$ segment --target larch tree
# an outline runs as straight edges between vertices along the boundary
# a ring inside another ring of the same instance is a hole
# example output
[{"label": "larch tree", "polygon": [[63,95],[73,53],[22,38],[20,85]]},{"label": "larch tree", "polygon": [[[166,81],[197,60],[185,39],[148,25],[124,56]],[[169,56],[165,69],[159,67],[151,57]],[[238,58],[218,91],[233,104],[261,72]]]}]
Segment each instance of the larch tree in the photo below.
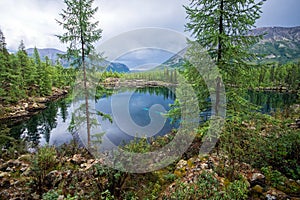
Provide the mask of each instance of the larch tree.
[{"label": "larch tree", "polygon": [[88,99],[89,101],[89,95],[87,81],[87,66],[86,58],[91,54],[94,49],[94,43],[100,39],[101,37],[102,30],[98,28],[99,22],[94,19],[94,16],[98,9],[98,7],[93,7],[94,0],[63,0],[67,8],[62,10],[61,16],[61,20],[57,20],[58,24],[62,26],[66,31],[63,35],[57,35],[61,42],[69,44],[66,56],[69,60],[73,60],[76,65],[83,70],[83,80],[85,95],[85,108],[86,120],[88,145],[90,148],[91,127],[89,107]]},{"label": "larch tree", "polygon": [[[232,85],[241,85],[245,84],[245,80],[247,73],[244,71],[249,69],[250,61],[256,56],[249,52],[249,48],[259,40],[260,36],[254,36],[250,34],[250,30],[255,27],[256,20],[259,19],[261,12],[261,8],[265,0],[255,1],[257,0],[191,0],[189,6],[185,6],[188,21],[186,25],[186,30],[191,32],[191,33],[199,44],[206,49],[218,67],[226,83]],[[217,88],[220,83],[220,77],[218,77],[216,81]],[[218,105],[218,91],[216,94],[216,102]]]},{"label": "larch tree", "polygon": [[214,78],[215,86],[215,102],[214,109],[217,116],[221,104],[220,91],[221,77],[228,86],[226,91],[227,107],[227,112],[231,117],[227,119],[224,128],[218,137],[220,139],[217,145],[217,150],[223,149],[228,157],[224,157],[224,163],[229,162],[230,167],[227,172],[229,180],[233,180],[236,169],[233,163],[238,163],[244,152],[239,150],[243,147],[236,141],[240,141],[243,136],[239,130],[233,128],[242,115],[248,117],[252,108],[243,97],[243,92],[247,91],[248,86],[247,77],[249,71],[252,67],[250,63],[256,56],[250,53],[250,47],[258,41],[260,36],[255,36],[250,34],[251,29],[255,27],[255,22],[260,16],[261,10],[264,0],[191,0],[190,5],[185,7],[187,14],[188,22],[186,25],[186,30],[191,32],[197,43],[201,45],[209,54],[216,64],[221,75]]}]

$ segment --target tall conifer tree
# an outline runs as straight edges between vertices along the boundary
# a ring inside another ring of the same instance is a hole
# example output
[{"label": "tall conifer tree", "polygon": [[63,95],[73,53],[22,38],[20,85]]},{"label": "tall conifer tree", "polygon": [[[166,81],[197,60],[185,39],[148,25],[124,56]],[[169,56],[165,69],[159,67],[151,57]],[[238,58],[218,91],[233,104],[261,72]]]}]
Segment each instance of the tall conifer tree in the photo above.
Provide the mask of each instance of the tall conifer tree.
[{"label": "tall conifer tree", "polygon": [[67,51],[66,57],[70,60],[71,59],[75,59],[75,64],[80,67],[83,71],[83,79],[85,94],[85,106],[86,120],[87,130],[88,146],[90,146],[90,131],[91,127],[89,107],[88,100],[88,88],[87,84],[86,63],[87,65],[86,58],[94,49],[93,44],[101,38],[102,30],[98,28],[99,22],[94,20],[94,16],[98,9],[98,7],[93,7],[94,0],[64,0],[65,5],[66,3],[67,8],[62,10],[61,16],[61,20],[56,20],[66,31],[63,35],[59,35],[58,37],[62,43],[66,43],[69,44]]}]

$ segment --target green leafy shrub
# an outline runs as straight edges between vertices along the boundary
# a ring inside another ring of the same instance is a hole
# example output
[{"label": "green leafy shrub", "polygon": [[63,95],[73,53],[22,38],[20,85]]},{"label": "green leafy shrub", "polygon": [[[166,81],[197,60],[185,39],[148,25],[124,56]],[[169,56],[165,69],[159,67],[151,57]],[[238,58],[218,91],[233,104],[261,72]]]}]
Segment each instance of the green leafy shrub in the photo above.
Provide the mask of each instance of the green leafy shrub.
[{"label": "green leafy shrub", "polygon": [[50,190],[48,192],[43,194],[42,197],[43,200],[56,200],[59,196],[61,192],[62,191]]},{"label": "green leafy shrub", "polygon": [[46,147],[41,147],[34,156],[34,157],[31,164],[31,168],[34,176],[33,177],[33,188],[38,189],[39,192],[42,193],[44,189],[43,187],[44,185],[46,174],[55,169],[55,167],[57,164],[56,155],[56,151],[54,147],[44,146]]}]

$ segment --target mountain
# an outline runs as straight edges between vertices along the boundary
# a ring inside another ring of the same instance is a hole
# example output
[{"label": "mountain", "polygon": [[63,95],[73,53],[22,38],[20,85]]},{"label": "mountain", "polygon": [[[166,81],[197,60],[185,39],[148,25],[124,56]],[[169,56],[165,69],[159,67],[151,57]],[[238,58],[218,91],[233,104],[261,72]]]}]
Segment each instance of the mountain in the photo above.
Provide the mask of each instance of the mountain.
[{"label": "mountain", "polygon": [[[44,61],[47,55],[50,60],[55,62],[58,58],[58,54],[65,54],[65,52],[55,49],[51,48],[47,48],[43,49],[38,49],[39,54],[41,59]],[[30,49],[26,49],[27,54],[32,57],[34,53],[34,48],[28,48]]]},{"label": "mountain", "polygon": [[[300,26],[296,27],[263,27],[254,29],[250,31],[250,35],[264,35],[262,40],[257,44],[254,45],[251,49],[252,52],[261,55],[260,62],[278,62],[282,63],[300,61]],[[161,65],[158,66],[154,69],[163,69],[164,67],[173,68],[179,68],[183,66],[184,61],[183,57],[187,49],[185,48],[170,58]]]},{"label": "mountain", "polygon": [[111,62],[106,69],[108,71],[116,72],[125,73],[130,71],[128,67],[124,64],[121,63]]},{"label": "mountain", "polygon": [[251,50],[255,53],[262,55],[261,60],[263,62],[276,62],[285,63],[291,61],[296,61],[300,60],[300,26],[296,27],[265,27],[254,29],[249,34],[256,35],[264,35],[262,40],[258,44],[254,45]]},{"label": "mountain", "polygon": [[183,58],[187,50],[187,48],[185,48],[179,52],[160,65],[154,68],[156,70],[160,70],[166,68],[164,67],[169,68],[181,68],[184,62],[184,58]]},{"label": "mountain", "polygon": [[[65,54],[65,52],[52,48],[47,48],[43,49],[37,49],[41,58],[44,62],[46,55],[54,64],[58,59],[64,67],[69,67],[70,65],[70,64],[67,60],[61,59],[59,58],[58,54]],[[106,67],[107,66],[106,70],[108,71],[119,72],[128,72],[130,71],[128,67],[124,64],[120,63],[110,62],[105,60],[98,64]],[[32,57],[33,57],[34,52],[34,48],[28,48],[30,49],[26,49],[27,54]]]}]

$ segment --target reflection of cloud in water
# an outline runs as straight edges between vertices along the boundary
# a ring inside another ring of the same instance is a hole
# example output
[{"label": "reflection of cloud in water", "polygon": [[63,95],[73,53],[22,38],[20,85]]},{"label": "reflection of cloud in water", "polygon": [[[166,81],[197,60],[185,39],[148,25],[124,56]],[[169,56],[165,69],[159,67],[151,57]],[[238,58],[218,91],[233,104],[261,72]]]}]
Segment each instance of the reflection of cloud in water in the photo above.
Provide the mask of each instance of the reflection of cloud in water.
[{"label": "reflection of cloud in water", "polygon": [[[149,108],[153,107],[154,111],[152,115],[158,119],[163,117],[162,115],[164,112],[154,105],[160,105],[164,107],[164,109],[169,110],[169,104],[173,103],[173,100],[171,98],[167,99],[161,94],[150,94],[148,91],[144,93],[137,91],[133,95],[132,92],[121,92],[114,95],[114,101],[117,101],[117,109],[125,106],[129,108],[130,115],[135,124],[142,127],[146,126],[150,123]],[[145,136],[150,134],[144,133],[135,133],[135,132],[127,134],[123,131],[125,127],[122,127],[122,131],[116,123],[116,117],[120,120],[126,115],[121,114],[121,116],[113,116],[113,124],[106,120],[102,121],[101,117],[98,117],[98,120],[101,125],[101,129],[105,130],[105,134],[102,139],[102,143],[100,146],[100,150],[106,150],[111,149],[112,146],[122,145],[124,141],[127,142],[133,139],[133,135]],[[111,106],[112,97],[99,99],[96,105],[96,110],[101,111],[108,114],[112,114],[112,110]],[[156,135],[163,135],[170,131],[174,127],[170,124],[170,120],[167,120],[163,127]],[[131,97],[129,103],[123,100],[129,95],[132,95]],[[125,124],[127,127],[126,128],[130,128],[131,124]]]},{"label": "reflection of cloud in water", "polygon": [[[68,128],[70,124],[71,120],[71,117],[69,117],[68,116],[65,122],[63,122],[62,114],[57,115],[57,124],[56,128],[52,129],[50,135],[50,139],[49,144],[58,146],[69,142],[73,139],[73,137],[70,132],[69,134]],[[69,116],[73,115],[72,114],[72,106],[68,107],[67,111],[69,114]],[[61,113],[59,108],[59,110],[58,113]],[[46,140],[42,141],[45,142],[45,141]]]}]

